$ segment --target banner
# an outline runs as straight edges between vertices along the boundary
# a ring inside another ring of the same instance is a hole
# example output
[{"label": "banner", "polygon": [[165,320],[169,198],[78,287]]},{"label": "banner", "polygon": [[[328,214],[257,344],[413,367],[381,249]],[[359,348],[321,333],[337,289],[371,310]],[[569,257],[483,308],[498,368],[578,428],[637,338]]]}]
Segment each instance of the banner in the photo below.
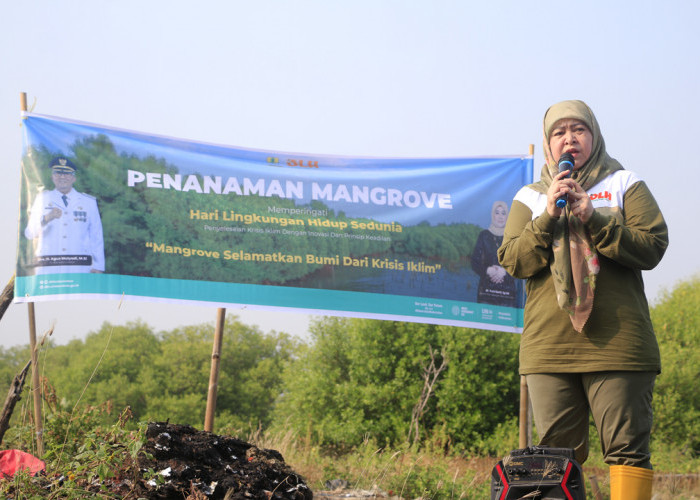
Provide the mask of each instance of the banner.
[{"label": "banner", "polygon": [[23,113],[24,140],[15,302],[96,298],[135,299],[303,311],[307,313],[409,321],[521,332],[524,295],[522,284],[505,273],[495,258],[512,197],[522,185],[532,182],[532,156],[461,158],[358,158],[255,150],[176,139],[31,113]]}]

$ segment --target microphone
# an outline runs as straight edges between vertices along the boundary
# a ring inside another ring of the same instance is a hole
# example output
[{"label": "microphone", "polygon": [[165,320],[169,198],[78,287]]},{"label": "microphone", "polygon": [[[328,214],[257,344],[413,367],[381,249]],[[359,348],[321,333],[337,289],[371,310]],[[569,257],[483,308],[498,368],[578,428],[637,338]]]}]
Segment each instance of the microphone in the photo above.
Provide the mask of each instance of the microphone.
[{"label": "microphone", "polygon": [[[559,173],[569,169],[569,174],[565,178],[571,178],[571,172],[574,168],[574,157],[569,153],[563,153],[560,158],[558,163],[558,167]],[[566,195],[564,195],[559,197],[556,201],[556,206],[559,208],[564,208],[567,203],[567,199]]]}]

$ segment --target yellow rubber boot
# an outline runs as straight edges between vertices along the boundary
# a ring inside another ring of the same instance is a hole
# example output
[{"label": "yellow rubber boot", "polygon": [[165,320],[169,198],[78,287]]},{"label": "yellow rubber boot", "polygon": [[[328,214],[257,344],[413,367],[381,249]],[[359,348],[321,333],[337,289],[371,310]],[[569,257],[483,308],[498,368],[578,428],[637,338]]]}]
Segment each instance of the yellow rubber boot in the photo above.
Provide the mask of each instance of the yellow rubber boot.
[{"label": "yellow rubber boot", "polygon": [[610,466],[610,480],[611,500],[651,500],[652,492],[653,470],[643,468],[628,466]]}]

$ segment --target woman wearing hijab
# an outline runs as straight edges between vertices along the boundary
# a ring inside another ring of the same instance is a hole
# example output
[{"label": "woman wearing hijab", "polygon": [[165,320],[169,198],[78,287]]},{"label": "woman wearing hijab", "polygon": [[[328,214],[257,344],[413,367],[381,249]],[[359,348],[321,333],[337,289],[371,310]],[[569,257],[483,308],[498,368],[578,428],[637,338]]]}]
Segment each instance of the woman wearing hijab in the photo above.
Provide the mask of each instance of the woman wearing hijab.
[{"label": "woman wearing hijab", "polygon": [[507,204],[502,201],[496,201],[492,206],[490,227],[480,233],[471,256],[471,267],[479,277],[477,296],[477,302],[495,305],[515,307],[515,281],[498,262],[497,251],[503,240],[504,229],[507,218],[508,210]]},{"label": "woman wearing hijab", "polygon": [[[641,271],[656,267],[668,246],[668,229],[656,202],[643,180],[609,156],[594,113],[581,101],[564,101],[550,107],[544,116],[544,149],[546,162],[539,182],[523,187],[514,198],[498,255],[501,265],[514,277],[528,280],[524,327],[520,350],[520,373],[526,377],[541,445],[574,448],[576,459],[582,464],[588,456],[588,416],[590,410],[599,433],[605,462],[610,465],[611,499],[650,499],[653,475],[649,447],[652,418],[652,392],[656,375],[660,372],[660,355],[645,296]],[[557,161],[566,152],[574,157],[573,172],[558,172]],[[563,196],[568,201],[564,208],[557,207],[556,200]]]}]

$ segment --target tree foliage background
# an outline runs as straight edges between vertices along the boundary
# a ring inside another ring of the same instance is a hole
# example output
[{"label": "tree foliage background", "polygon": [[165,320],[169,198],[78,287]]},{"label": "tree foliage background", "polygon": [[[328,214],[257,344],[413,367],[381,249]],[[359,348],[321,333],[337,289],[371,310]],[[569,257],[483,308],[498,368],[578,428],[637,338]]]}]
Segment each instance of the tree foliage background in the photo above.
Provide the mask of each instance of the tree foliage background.
[{"label": "tree foliage background", "polygon": [[[341,449],[353,448],[369,437],[381,445],[402,445],[407,442],[413,409],[420,397],[431,350],[437,354],[438,365],[446,357],[447,367],[439,376],[420,423],[421,443],[453,451],[499,454],[516,446],[519,385],[517,358],[519,335],[423,324],[355,319],[327,318],[315,321],[307,342],[276,332],[264,333],[231,317],[227,318],[222,351],[215,432],[233,433],[254,428],[283,429],[312,442]],[[117,326],[105,323],[100,330],[61,346],[49,344],[40,351],[41,373],[62,409],[109,403],[117,414],[128,405],[138,421],[168,420],[201,428],[203,424],[214,330],[213,323],[156,333],[143,322]],[[696,278],[680,284],[651,309],[661,350],[663,367],[655,388],[653,441],[696,458],[700,455],[700,391],[696,390],[700,372],[700,279]],[[0,390],[5,390],[30,357],[28,347],[0,348]],[[30,415],[31,400],[25,387],[24,411],[15,410],[14,420]]]},{"label": "tree foliage background", "polygon": [[657,379],[654,393],[654,423],[652,439],[673,444],[680,450],[687,451],[696,456],[700,456],[700,391],[697,384],[700,379],[700,277],[696,277],[691,280],[679,283],[673,290],[665,294],[660,303],[651,309],[651,315],[661,350],[662,372]]},{"label": "tree foliage background", "polygon": [[286,391],[279,401],[274,413],[276,422],[286,421],[289,426],[303,433],[311,434],[316,442],[340,447],[358,445],[367,433],[384,444],[396,445],[406,441],[413,408],[418,402],[424,385],[423,370],[430,363],[430,349],[440,352],[440,360],[447,357],[447,368],[439,377],[434,394],[428,401],[428,407],[420,426],[426,434],[443,445],[466,449],[475,446],[499,424],[517,415],[519,388],[517,368],[518,337],[514,335],[444,326],[356,319],[329,318],[313,325],[311,343],[294,364],[288,365],[284,376]]},{"label": "tree foliage background", "polygon": [[[214,326],[209,324],[183,327],[166,332],[156,333],[144,323],[132,323],[117,327],[106,322],[100,330],[89,334],[85,340],[74,340],[63,346],[52,345],[44,350],[40,359],[42,375],[53,390],[62,408],[70,411],[76,404],[98,406],[108,401],[117,413],[129,407],[138,421],[167,421],[202,428],[206,407],[214,332]],[[258,328],[245,325],[232,316],[226,319],[220,362],[222,367],[219,378],[217,406],[217,425],[244,429],[251,425],[269,425],[274,402],[280,392],[282,368],[298,347],[298,341],[283,333],[262,333]],[[14,375],[13,368],[25,363],[29,355],[28,348],[14,348],[7,351],[0,351],[2,384],[8,387]]]}]

